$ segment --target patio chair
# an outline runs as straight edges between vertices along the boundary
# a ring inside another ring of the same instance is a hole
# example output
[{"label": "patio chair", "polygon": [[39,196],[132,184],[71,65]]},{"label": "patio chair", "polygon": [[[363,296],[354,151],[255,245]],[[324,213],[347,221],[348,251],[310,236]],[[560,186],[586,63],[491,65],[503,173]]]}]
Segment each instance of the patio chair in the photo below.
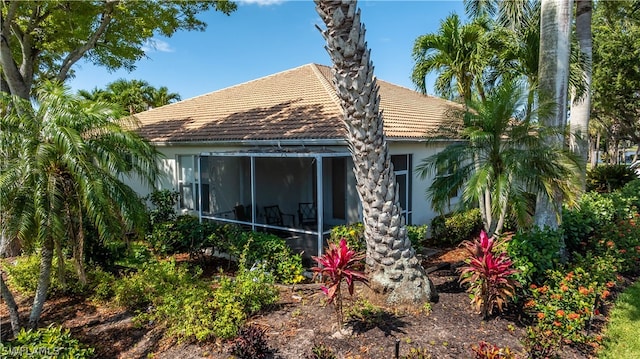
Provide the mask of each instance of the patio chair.
[{"label": "patio chair", "polygon": [[317,225],[317,211],[316,204],[311,202],[302,202],[298,204],[298,222],[300,226],[313,226]]},{"label": "patio chair", "polygon": [[290,218],[290,222],[292,227],[294,226],[295,222],[295,215],[283,213],[280,209],[278,205],[273,205],[269,206],[264,206],[264,212],[266,224],[271,225],[285,227],[285,218]]}]

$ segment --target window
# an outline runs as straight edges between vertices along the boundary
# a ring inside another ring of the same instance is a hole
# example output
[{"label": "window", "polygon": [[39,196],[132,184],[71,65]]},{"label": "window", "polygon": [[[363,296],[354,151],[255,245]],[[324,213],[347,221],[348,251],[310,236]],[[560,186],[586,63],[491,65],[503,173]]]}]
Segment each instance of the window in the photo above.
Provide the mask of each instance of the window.
[{"label": "window", "polygon": [[411,224],[412,220],[411,216],[412,212],[411,205],[411,165],[412,155],[392,155],[391,158],[398,187],[400,205],[402,208],[402,213],[405,218],[406,224]]},{"label": "window", "polygon": [[197,169],[197,164],[198,156],[194,155],[179,155],[177,158],[177,167],[178,171],[177,175],[178,185],[178,191],[180,195],[179,204],[179,209],[194,210],[199,210],[199,185],[198,187],[199,175]]}]

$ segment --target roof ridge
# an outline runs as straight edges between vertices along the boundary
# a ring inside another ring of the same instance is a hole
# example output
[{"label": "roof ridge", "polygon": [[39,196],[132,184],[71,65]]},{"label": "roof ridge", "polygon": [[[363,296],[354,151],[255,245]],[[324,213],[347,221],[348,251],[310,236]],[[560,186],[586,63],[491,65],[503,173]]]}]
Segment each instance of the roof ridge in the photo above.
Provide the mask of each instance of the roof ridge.
[{"label": "roof ridge", "polygon": [[341,104],[335,88],[332,82],[328,79],[323,74],[318,67],[321,66],[327,67],[331,72],[331,68],[328,66],[311,63],[310,65],[314,73],[318,78],[320,82],[323,87],[327,92],[329,96],[336,105],[340,108]]},{"label": "roof ridge", "polygon": [[[294,68],[287,69],[285,70],[247,81],[230,86],[219,89],[203,94],[179,101],[161,106],[154,108],[142,112],[140,113],[148,112],[152,111],[156,109],[163,108],[180,103],[187,103],[199,99],[203,97],[209,96],[219,92],[224,91],[246,85],[251,83],[268,79],[286,73],[301,69],[302,68],[311,66],[315,68],[316,64],[312,63],[301,65]],[[323,66],[322,64],[317,66]],[[321,75],[323,78],[325,77]]]}]

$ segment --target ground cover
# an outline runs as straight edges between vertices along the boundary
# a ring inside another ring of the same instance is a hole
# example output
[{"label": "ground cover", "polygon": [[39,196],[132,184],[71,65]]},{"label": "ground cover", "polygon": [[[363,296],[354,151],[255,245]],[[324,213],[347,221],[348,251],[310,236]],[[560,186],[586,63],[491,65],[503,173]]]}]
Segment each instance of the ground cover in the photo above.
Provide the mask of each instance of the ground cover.
[{"label": "ground cover", "polygon": [[[317,284],[279,285],[280,301],[251,318],[250,323],[264,330],[269,347],[274,349],[276,358],[304,358],[311,354],[312,349],[323,346],[334,352],[337,358],[394,359],[397,345],[400,358],[419,348],[429,355],[424,358],[473,358],[472,347],[483,341],[502,347],[507,347],[524,358],[524,350],[521,341],[525,334],[525,327],[531,323],[520,307],[510,305],[502,315],[484,320],[471,308],[468,294],[458,283],[457,267],[463,263],[464,250],[459,247],[440,251],[423,260],[440,295],[439,302],[420,308],[409,310],[379,306],[375,299],[364,300],[361,295],[366,294],[367,288],[359,283],[354,297],[345,299],[345,320],[351,333],[338,335],[333,308],[326,301]],[[56,323],[70,329],[72,334],[82,342],[96,348],[96,358],[229,358],[232,341],[215,341],[204,344],[177,343],[173,340],[163,339],[163,332],[151,323],[145,323],[141,326],[134,323],[134,313],[89,301],[79,297],[62,297],[47,302],[42,319],[42,325]],[[561,358],[593,358],[595,347],[584,345],[576,347],[564,346]],[[208,260],[206,273],[216,273],[218,267],[227,269],[227,263]],[[1,311],[3,335],[9,330],[6,310],[3,304]],[[592,330],[596,331],[604,325],[605,316],[594,316]],[[26,298],[22,298],[24,308],[28,303]],[[603,307],[602,313],[608,313]]]}]

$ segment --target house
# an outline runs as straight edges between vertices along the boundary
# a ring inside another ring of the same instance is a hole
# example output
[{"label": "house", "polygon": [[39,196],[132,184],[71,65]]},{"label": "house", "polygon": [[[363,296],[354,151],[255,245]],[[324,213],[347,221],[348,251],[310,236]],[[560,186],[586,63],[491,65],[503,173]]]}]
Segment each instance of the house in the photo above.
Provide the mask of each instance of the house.
[{"label": "house", "polygon": [[[325,238],[331,226],[359,221],[361,215],[352,162],[341,117],[342,112],[332,82],[331,68],[315,64],[302,66],[193,98],[137,114],[140,121],[139,133],[153,143],[166,156],[161,165],[168,176],[158,184],[160,188],[174,189],[180,193],[180,211],[196,213],[203,219],[242,224],[258,230],[276,230],[287,234],[294,246],[313,254],[321,252]],[[444,148],[451,140],[427,141],[425,136],[454,121],[449,112],[460,108],[455,103],[429,96],[379,80],[381,102],[386,135],[399,189],[404,216],[408,224],[428,224],[435,215],[424,194],[431,179],[421,179],[411,171],[424,158]]]}]

